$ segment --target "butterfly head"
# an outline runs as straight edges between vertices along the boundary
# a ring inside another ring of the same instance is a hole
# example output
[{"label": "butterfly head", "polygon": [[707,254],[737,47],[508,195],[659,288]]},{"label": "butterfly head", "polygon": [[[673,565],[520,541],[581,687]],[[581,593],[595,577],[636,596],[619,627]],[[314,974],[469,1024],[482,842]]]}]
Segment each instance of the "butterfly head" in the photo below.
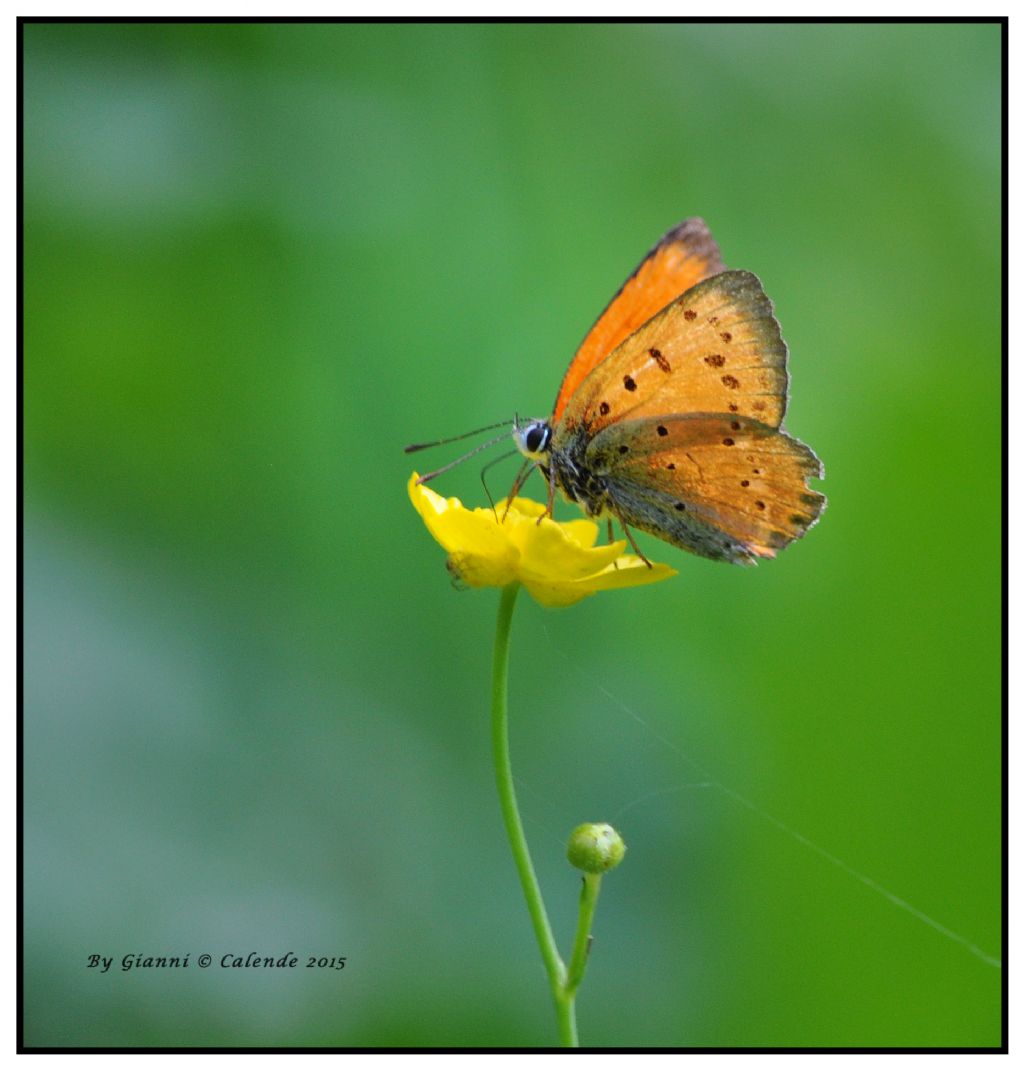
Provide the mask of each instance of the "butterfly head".
[{"label": "butterfly head", "polygon": [[516,446],[521,454],[529,460],[542,464],[546,464],[549,458],[552,435],[551,425],[547,421],[539,420],[533,420],[520,424],[517,419],[513,426],[512,435]]}]

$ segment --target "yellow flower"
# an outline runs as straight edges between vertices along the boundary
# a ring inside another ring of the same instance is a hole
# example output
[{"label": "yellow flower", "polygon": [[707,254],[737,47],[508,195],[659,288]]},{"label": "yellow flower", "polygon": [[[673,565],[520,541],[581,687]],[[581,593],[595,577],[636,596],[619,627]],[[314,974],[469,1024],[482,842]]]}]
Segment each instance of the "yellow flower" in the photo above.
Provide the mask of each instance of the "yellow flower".
[{"label": "yellow flower", "polygon": [[407,485],[410,498],[433,537],[449,552],[449,567],[468,587],[505,586],[518,580],[541,605],[568,606],[596,592],[656,582],[676,574],[675,570],[661,563],[648,568],[639,557],[624,554],[625,540],[597,547],[598,524],[586,518],[560,523],[545,516],[545,506],[524,498],[515,498],[503,520],[504,500],[493,511],[489,508],[466,509],[457,498],[444,499],[425,486],[417,485],[415,472]]}]

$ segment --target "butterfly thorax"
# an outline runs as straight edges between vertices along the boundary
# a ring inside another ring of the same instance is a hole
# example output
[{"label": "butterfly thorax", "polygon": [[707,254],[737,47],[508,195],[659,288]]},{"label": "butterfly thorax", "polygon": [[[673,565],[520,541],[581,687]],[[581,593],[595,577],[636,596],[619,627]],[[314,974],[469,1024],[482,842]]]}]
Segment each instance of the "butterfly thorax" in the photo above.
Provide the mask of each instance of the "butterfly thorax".
[{"label": "butterfly thorax", "polygon": [[568,500],[578,503],[589,517],[599,517],[605,513],[610,500],[604,477],[585,466],[575,451],[552,449],[550,467],[554,472],[556,484]]}]

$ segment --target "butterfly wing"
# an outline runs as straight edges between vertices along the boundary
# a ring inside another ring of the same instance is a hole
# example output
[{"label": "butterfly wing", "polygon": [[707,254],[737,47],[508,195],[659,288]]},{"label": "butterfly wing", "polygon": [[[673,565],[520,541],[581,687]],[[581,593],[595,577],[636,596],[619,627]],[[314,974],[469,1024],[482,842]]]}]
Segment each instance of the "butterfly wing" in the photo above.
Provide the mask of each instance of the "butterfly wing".
[{"label": "butterfly wing", "polygon": [[552,424],[558,421],[574,392],[592,370],[625,339],[678,296],[702,280],[724,270],[719,250],[703,220],[691,217],[669,231],[650,252],[614,297],[588,333],[565,374],[555,405]]},{"label": "butterfly wing", "polygon": [[555,438],[583,427],[591,436],[615,422],[665,414],[702,412],[743,415],[775,429],[781,425],[787,399],[787,350],[769,300],[755,274],[742,271],[728,271],[705,280],[677,298],[626,339],[587,376],[570,399]]},{"label": "butterfly wing", "polygon": [[823,475],[821,463],[810,448],[772,426],[741,416],[695,413],[619,422],[609,426],[590,441],[584,455],[587,469],[602,477],[614,512],[622,521],[704,557],[738,563],[754,563],[758,557],[771,557],[814,525],[825,505],[825,496],[807,486],[806,479]]}]

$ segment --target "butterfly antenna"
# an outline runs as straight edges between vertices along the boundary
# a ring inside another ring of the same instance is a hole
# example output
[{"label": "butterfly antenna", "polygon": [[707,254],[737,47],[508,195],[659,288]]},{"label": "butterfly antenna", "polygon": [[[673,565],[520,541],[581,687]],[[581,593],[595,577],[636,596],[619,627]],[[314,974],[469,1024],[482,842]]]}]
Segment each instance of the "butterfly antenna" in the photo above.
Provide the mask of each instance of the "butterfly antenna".
[{"label": "butterfly antenna", "polygon": [[[515,420],[506,420],[455,436],[430,442],[411,444],[404,447],[404,452],[409,453],[457,441],[500,427],[507,427],[513,424]],[[467,457],[472,455],[467,453]]]},{"label": "butterfly antenna", "polygon": [[506,439],[506,435],[502,434],[480,445],[446,465],[438,469],[421,476],[416,480],[416,485],[422,485],[455,467],[476,454]]}]

